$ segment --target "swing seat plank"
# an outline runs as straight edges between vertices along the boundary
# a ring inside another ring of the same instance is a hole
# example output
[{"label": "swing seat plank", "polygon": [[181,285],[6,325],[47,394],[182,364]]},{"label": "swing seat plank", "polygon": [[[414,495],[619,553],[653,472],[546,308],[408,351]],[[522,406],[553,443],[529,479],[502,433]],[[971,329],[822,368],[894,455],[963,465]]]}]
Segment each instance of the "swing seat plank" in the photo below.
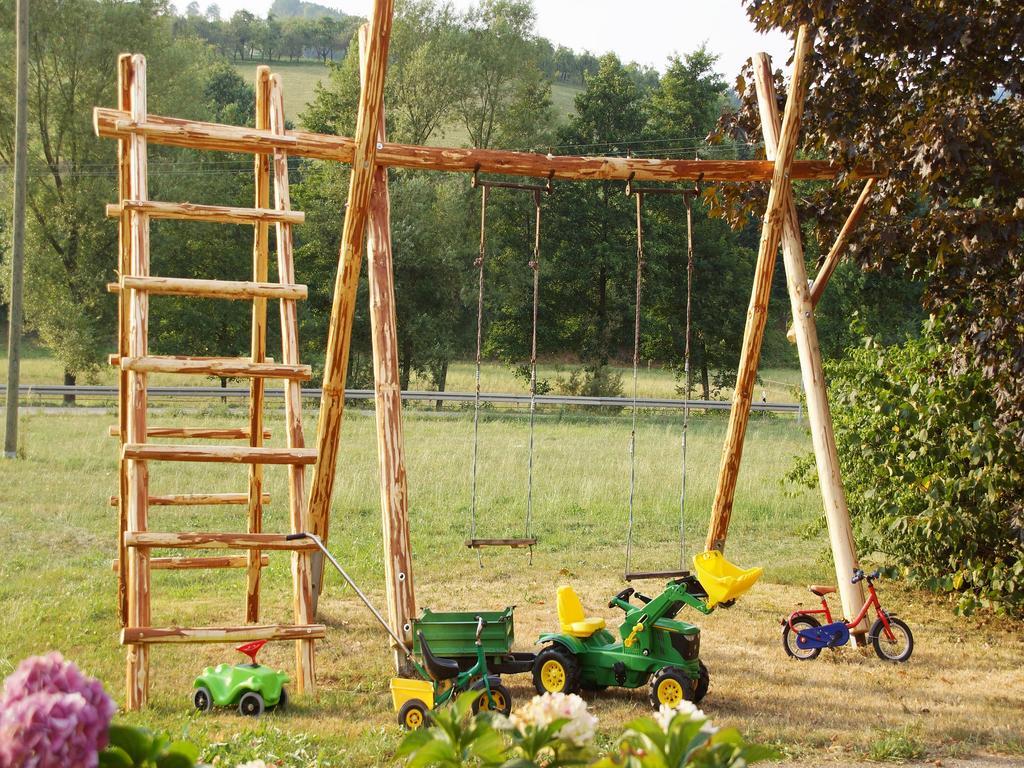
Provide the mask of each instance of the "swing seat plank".
[{"label": "swing seat plank", "polygon": [[492,547],[528,548],[536,545],[538,541],[534,536],[529,538],[473,538],[465,540],[465,547],[472,549],[476,549]]},{"label": "swing seat plank", "polygon": [[690,576],[690,572],[686,570],[665,570],[663,571],[633,572],[625,572],[624,577],[625,581],[644,580],[665,579],[684,578]]}]

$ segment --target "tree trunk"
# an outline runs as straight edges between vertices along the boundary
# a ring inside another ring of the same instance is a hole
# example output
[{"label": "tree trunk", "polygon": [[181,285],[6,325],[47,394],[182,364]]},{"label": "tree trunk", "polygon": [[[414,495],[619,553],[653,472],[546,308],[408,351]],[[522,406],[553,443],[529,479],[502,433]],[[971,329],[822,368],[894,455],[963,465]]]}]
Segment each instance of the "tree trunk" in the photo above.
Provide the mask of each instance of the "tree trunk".
[{"label": "tree trunk", "polygon": [[[435,383],[439,392],[444,392],[446,387],[446,380],[450,361],[446,360],[438,367]],[[441,411],[443,408],[443,401],[439,399],[436,402],[435,407],[436,411]]]},{"label": "tree trunk", "polygon": [[701,374],[702,396],[704,400],[710,400],[710,388],[709,373],[707,364],[706,345],[701,341]]},{"label": "tree trunk", "polygon": [[[75,386],[77,382],[75,374],[65,371],[63,379],[64,386]],[[72,393],[66,393],[63,397],[63,401],[64,405],[76,405],[76,396]]]}]

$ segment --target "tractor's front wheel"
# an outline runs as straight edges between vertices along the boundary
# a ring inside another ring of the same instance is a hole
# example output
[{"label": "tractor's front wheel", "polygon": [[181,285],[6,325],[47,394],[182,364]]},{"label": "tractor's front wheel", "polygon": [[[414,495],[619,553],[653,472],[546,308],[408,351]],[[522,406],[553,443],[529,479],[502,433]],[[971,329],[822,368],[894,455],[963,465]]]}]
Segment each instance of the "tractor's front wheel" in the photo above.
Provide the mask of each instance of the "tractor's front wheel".
[{"label": "tractor's front wheel", "polygon": [[693,702],[696,704],[701,702],[708,692],[710,679],[709,678],[709,671],[703,662],[699,660],[699,670],[698,677],[695,683]]},{"label": "tractor's front wheel", "polygon": [[580,667],[577,658],[569,651],[558,645],[553,645],[544,649],[538,654],[533,666],[533,679],[535,688],[539,694],[550,693],[575,693],[579,688]]},{"label": "tractor's front wheel", "polygon": [[684,700],[695,701],[695,685],[693,680],[674,667],[667,667],[657,673],[652,682],[650,692],[650,702],[652,707],[657,710],[663,705],[675,708]]}]

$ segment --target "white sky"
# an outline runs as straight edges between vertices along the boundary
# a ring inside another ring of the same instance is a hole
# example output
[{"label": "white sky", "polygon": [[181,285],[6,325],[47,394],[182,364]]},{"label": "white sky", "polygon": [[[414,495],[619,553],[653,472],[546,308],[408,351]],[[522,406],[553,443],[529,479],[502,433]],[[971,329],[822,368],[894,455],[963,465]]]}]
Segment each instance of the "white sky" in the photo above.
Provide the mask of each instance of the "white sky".
[{"label": "white sky", "polygon": [[[731,85],[743,62],[755,52],[765,51],[770,54],[776,67],[783,67],[791,52],[791,42],[782,34],[759,35],[754,30],[738,0],[547,0],[534,0],[537,16],[537,32],[556,44],[600,54],[612,50],[623,60],[650,65],[663,70],[668,55],[689,52],[706,40],[710,49],[720,56],[719,68]],[[273,0],[216,0],[224,18],[243,8],[264,16]],[[367,16],[372,8],[372,0],[316,0],[322,4],[356,15]],[[471,0],[452,0],[460,9],[471,5]],[[204,9],[210,0],[200,0]]]}]

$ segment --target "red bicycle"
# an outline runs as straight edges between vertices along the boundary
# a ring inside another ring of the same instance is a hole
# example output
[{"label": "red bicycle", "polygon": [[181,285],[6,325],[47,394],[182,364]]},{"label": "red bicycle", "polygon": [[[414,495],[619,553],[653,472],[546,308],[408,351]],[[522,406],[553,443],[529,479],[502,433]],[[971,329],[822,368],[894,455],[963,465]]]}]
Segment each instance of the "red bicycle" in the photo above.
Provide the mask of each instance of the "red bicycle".
[{"label": "red bicycle", "polygon": [[[869,609],[873,606],[877,616],[868,633],[868,638],[880,660],[897,663],[904,662],[910,658],[914,647],[913,635],[908,625],[894,615],[889,614],[882,608],[874,586],[874,581],[880,578],[880,570],[866,575],[861,569],[855,569],[851,582],[855,584],[867,579],[869,598],[857,616],[851,621],[833,621],[826,595],[836,592],[836,587],[815,585],[809,587],[810,591],[821,599],[821,609],[795,611],[782,621],[782,643],[787,655],[799,660],[813,660],[819,656],[823,648],[833,648],[846,645],[850,638],[850,631],[863,621]],[[825,625],[816,619],[814,615],[824,615]]]}]

